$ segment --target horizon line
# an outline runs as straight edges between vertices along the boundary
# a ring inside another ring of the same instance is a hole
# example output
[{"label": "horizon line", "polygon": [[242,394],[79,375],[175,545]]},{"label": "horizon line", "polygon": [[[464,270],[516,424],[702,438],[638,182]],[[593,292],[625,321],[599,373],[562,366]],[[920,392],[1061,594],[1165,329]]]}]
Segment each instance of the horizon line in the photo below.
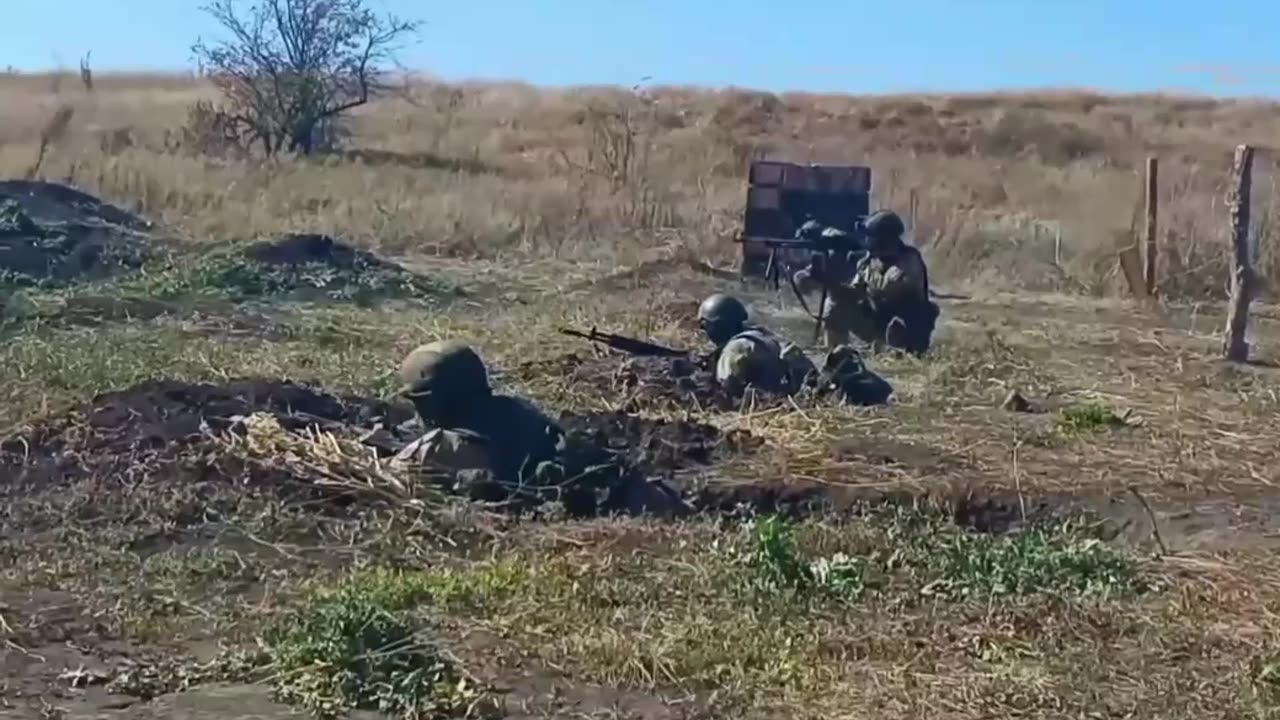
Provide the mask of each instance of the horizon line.
[{"label": "horizon line", "polygon": [[[1219,102],[1249,102],[1280,103],[1280,95],[1215,93],[1188,88],[1155,88],[1147,90],[1109,90],[1086,86],[1060,85],[1031,86],[1027,85],[997,86],[980,89],[907,89],[862,93],[844,90],[820,90],[799,88],[776,90],[733,84],[658,82],[650,78],[642,78],[635,82],[557,84],[536,82],[518,78],[480,77],[448,79],[426,70],[397,68],[387,73],[416,80],[451,85],[519,86],[537,90],[568,91],[586,89],[626,89],[639,88],[698,90],[712,92],[737,91],[782,96],[793,95],[831,97],[872,97],[887,98],[911,96],[920,97],[1008,96],[1023,95],[1080,95],[1117,98],[1179,98],[1209,100]],[[102,69],[91,69],[95,77],[166,78],[203,79],[194,68],[114,67]],[[0,70],[0,76],[47,77],[57,75],[79,76],[80,70],[68,67],[48,67],[37,69],[23,69],[10,66]]]}]

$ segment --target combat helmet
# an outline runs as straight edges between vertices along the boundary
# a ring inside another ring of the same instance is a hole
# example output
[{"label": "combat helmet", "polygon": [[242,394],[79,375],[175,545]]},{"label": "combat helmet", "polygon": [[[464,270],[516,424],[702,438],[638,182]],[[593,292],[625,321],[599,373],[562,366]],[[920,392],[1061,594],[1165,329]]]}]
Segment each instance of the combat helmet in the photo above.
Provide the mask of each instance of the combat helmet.
[{"label": "combat helmet", "polygon": [[698,320],[703,329],[715,343],[721,344],[744,328],[748,317],[747,309],[743,303],[735,297],[720,292],[706,298],[701,304],[698,311]]},{"label": "combat helmet", "polygon": [[489,396],[491,392],[486,367],[477,353],[468,345],[458,341],[444,340],[424,344],[411,351],[402,361],[399,372],[402,383],[399,394],[412,400],[422,414],[427,415],[458,404]]},{"label": "combat helmet", "polygon": [[879,210],[867,217],[863,224],[867,235],[870,239],[880,244],[900,240],[906,229],[902,220],[896,213],[886,210]]}]

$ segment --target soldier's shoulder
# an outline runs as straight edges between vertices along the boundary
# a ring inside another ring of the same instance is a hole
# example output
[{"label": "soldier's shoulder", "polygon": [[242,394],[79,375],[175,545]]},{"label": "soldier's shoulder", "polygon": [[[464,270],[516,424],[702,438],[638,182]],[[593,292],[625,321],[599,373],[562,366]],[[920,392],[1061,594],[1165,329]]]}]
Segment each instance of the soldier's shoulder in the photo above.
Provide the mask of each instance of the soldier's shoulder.
[{"label": "soldier's shoulder", "polygon": [[483,409],[483,413],[489,417],[490,421],[516,423],[540,423],[559,430],[557,423],[548,415],[530,401],[517,396],[495,394],[489,397]]},{"label": "soldier's shoulder", "polygon": [[773,329],[757,326],[750,328],[739,334],[739,336],[748,339],[758,346],[765,348],[772,352],[782,353],[788,347],[794,345],[789,339]]},{"label": "soldier's shoulder", "polygon": [[777,340],[779,336],[775,331],[760,325],[750,324],[735,336],[735,338],[741,338],[772,342]]}]

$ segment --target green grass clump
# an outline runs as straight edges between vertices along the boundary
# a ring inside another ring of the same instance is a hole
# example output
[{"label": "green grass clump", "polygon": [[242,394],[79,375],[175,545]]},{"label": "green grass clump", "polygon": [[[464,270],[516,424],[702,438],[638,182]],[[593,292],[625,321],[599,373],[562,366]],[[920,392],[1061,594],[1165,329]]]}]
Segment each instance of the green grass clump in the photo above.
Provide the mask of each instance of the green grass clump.
[{"label": "green grass clump", "polygon": [[422,574],[382,571],[357,576],[333,588],[316,591],[266,633],[263,640],[273,673],[275,688],[281,699],[301,707],[321,718],[337,717],[347,709],[373,710],[406,720],[452,713],[469,692],[441,651],[428,636],[421,609],[430,599],[430,586]]},{"label": "green grass clump", "polygon": [[1126,427],[1129,423],[1127,414],[1121,414],[1101,401],[1090,401],[1061,408],[1055,421],[1057,426],[1062,432],[1075,433],[1092,432],[1111,428]]},{"label": "green grass clump", "polygon": [[1011,536],[995,536],[971,532],[955,532],[925,545],[933,559],[927,569],[937,578],[921,589],[926,594],[954,598],[974,596],[992,597],[1038,593],[1088,595],[1115,591],[1124,592],[1142,589],[1134,564],[1095,538],[1065,526],[1029,529]]},{"label": "green grass clump", "polygon": [[858,598],[865,589],[864,575],[865,567],[863,560],[842,553],[806,560],[796,544],[794,527],[777,517],[767,517],[751,525],[751,543],[745,559],[758,570],[758,586],[765,589],[800,591],[817,589],[847,598]]},{"label": "green grass clump", "polygon": [[358,256],[350,269],[321,262],[308,262],[293,264],[270,264],[257,261],[239,252],[220,251],[186,262],[176,263],[158,271],[144,274],[120,283],[121,292],[171,300],[184,298],[215,297],[242,301],[267,298],[291,300],[333,300],[369,304],[378,299],[407,299],[430,301],[458,293],[459,289],[449,284],[420,276],[394,265],[377,264]]},{"label": "green grass clump", "polygon": [[953,600],[976,599],[1043,594],[1080,596],[1141,591],[1146,588],[1134,562],[1101,541],[1093,526],[1078,520],[1044,522],[1005,536],[983,533],[957,525],[941,514],[912,508],[881,509],[840,530],[826,532],[836,537],[814,538],[810,548],[796,538],[796,527],[774,516],[753,523],[745,555],[756,572],[754,580],[758,587],[796,591],[817,590],[846,599],[858,599],[869,590],[904,591],[917,595]]}]

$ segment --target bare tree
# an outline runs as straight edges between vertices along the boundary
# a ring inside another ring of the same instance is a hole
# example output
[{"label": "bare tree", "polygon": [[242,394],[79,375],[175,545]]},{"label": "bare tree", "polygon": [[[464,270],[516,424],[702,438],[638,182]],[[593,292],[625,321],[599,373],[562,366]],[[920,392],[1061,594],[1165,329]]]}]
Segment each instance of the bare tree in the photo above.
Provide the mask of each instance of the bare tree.
[{"label": "bare tree", "polygon": [[365,7],[364,0],[214,0],[203,8],[230,34],[227,39],[211,45],[199,40],[191,48],[204,72],[223,93],[226,104],[220,110],[246,143],[258,143],[267,155],[289,150],[309,155],[315,148],[318,128],[334,124],[346,112],[367,102],[386,87],[382,65],[390,60],[399,40],[417,29],[418,23],[390,16],[382,19]]}]

